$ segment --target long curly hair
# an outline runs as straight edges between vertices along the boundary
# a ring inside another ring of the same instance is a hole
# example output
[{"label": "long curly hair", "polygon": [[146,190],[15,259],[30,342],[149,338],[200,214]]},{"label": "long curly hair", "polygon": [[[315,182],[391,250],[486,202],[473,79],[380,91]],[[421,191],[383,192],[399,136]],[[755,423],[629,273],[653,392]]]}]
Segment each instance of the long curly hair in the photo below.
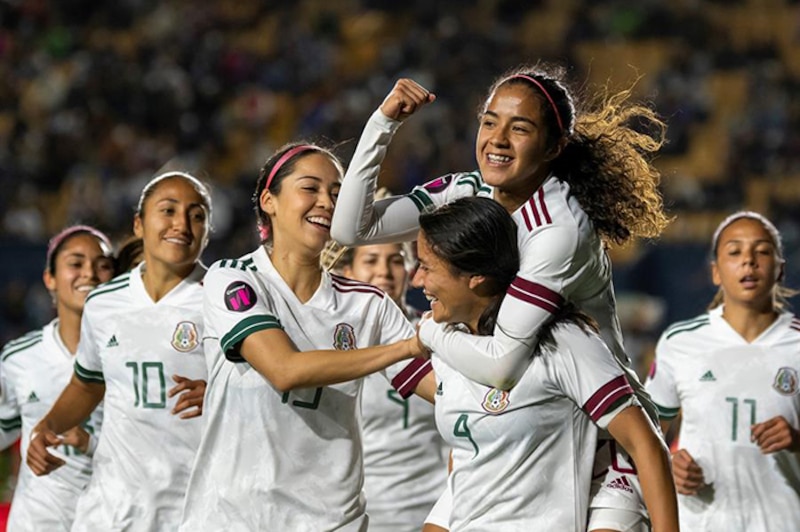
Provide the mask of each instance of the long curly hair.
[{"label": "long curly hair", "polygon": [[565,138],[566,142],[561,152],[551,163],[553,173],[568,184],[600,236],[605,240],[619,244],[625,243],[632,237],[654,238],[661,234],[670,221],[664,210],[663,200],[658,188],[661,176],[651,161],[665,141],[666,125],[651,108],[644,104],[631,101],[631,88],[613,93],[606,87],[580,102],[576,91],[569,90],[564,67],[539,63],[532,66],[524,65],[505,73],[491,86],[487,102],[499,87],[509,84],[525,84],[539,97],[547,130],[548,147],[553,148]]}]

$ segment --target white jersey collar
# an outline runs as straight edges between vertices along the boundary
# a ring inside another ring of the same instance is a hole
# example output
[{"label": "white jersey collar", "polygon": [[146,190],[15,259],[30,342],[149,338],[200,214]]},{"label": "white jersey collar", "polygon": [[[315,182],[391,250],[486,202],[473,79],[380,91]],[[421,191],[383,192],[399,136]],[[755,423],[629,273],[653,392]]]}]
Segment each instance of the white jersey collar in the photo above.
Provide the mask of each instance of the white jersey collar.
[{"label": "white jersey collar", "polygon": [[166,301],[171,302],[163,304],[178,304],[175,300],[183,297],[187,292],[191,293],[203,279],[207,268],[201,263],[197,262],[191,273],[157,302],[154,301],[146,290],[143,283],[143,274],[147,265],[143,262],[130,271],[130,292],[134,303],[144,306],[154,306],[162,303]]},{"label": "white jersey collar", "polygon": [[264,246],[260,246],[251,255],[258,270],[269,279],[270,283],[281,293],[284,298],[299,306],[304,305],[322,309],[333,309],[335,305],[330,275],[323,270],[320,284],[312,297],[305,303],[300,302],[296,295],[290,288],[273,265],[267,252]]},{"label": "white jersey collar", "polygon": [[794,316],[791,312],[782,311],[773,323],[768,327],[756,338],[752,342],[748,342],[722,317],[724,304],[708,311],[711,324],[715,327],[725,332],[739,343],[743,345],[755,345],[764,344],[768,345],[773,343],[782,337],[782,332],[792,321]]}]

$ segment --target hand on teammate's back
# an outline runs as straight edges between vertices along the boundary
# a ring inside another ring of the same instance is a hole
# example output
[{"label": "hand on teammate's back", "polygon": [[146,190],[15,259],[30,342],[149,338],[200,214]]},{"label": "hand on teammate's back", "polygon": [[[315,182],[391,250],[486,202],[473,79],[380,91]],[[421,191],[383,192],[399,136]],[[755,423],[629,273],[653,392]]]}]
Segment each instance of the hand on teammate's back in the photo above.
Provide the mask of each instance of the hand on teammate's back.
[{"label": "hand on teammate's back", "polygon": [[390,92],[386,97],[380,107],[381,112],[389,118],[402,121],[410,116],[423,106],[434,101],[436,96],[416,82],[410,79],[404,78],[400,78],[396,83]]},{"label": "hand on teammate's back", "polygon": [[172,397],[181,392],[181,394],[175,406],[172,411],[172,414],[180,414],[180,419],[187,419],[197,417],[202,415],[203,402],[207,382],[204,380],[192,380],[182,376],[177,375],[173,375],[173,380],[178,384],[168,391],[168,396]]},{"label": "hand on teammate's back", "polygon": [[672,461],[673,477],[675,482],[677,493],[685,495],[696,495],[699,489],[705,486],[705,480],[703,470],[689,453],[686,449],[681,449],[672,455]]},{"label": "hand on teammate's back", "polygon": [[755,424],[751,428],[751,441],[757,444],[764,454],[772,453],[783,450],[787,450],[796,452],[800,451],[800,432],[794,429],[783,416],[776,416],[764,422]]}]

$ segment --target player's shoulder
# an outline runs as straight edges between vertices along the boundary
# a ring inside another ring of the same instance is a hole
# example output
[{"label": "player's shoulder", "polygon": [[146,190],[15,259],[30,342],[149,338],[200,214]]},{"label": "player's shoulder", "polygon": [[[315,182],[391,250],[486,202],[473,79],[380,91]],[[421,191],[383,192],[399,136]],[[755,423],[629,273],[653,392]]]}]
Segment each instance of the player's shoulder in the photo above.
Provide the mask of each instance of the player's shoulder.
[{"label": "player's shoulder", "polygon": [[690,319],[679,321],[672,324],[662,333],[662,338],[667,341],[681,341],[705,335],[709,331],[708,327],[711,323],[711,321],[709,313],[704,313]]},{"label": "player's shoulder", "polygon": [[21,336],[6,343],[0,352],[0,361],[5,363],[10,358],[30,351],[37,347],[43,340],[43,329],[39,328],[28,332]]},{"label": "player's shoulder", "polygon": [[358,304],[366,302],[379,302],[387,299],[387,294],[377,287],[368,283],[354,280],[340,275],[331,273],[330,276],[331,287],[337,298],[347,301],[352,301]]},{"label": "player's shoulder", "polygon": [[126,272],[105,283],[99,285],[89,293],[86,300],[87,310],[90,303],[92,307],[104,303],[110,303],[119,299],[130,285],[131,272]]},{"label": "player's shoulder", "polygon": [[578,202],[570,195],[568,184],[551,175],[514,213],[514,217],[521,232],[533,235],[544,234],[559,234],[559,238],[572,236],[576,239],[583,234],[589,235],[593,233],[593,227],[587,215]]},{"label": "player's shoulder", "polygon": [[248,254],[241,257],[233,259],[229,258],[218,260],[212,264],[208,270],[207,275],[213,272],[231,270],[235,271],[250,272],[258,271],[258,269],[252,254]]}]

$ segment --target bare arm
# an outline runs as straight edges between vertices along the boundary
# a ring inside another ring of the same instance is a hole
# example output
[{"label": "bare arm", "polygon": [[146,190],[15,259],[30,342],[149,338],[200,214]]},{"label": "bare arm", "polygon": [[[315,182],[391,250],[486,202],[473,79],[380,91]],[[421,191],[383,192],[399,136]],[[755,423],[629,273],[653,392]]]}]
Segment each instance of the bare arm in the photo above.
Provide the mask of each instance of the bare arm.
[{"label": "bare arm", "polygon": [[65,463],[61,460],[49,453],[46,448],[62,444],[62,439],[58,436],[86,420],[102,400],[105,393],[105,383],[83,381],[74,375],[51,409],[39,423],[34,427],[27,455],[27,463],[35,474],[40,475],[47,474]]},{"label": "bare arm", "polygon": [[370,347],[346,351],[330,350],[299,351],[285,332],[280,329],[266,329],[251,334],[243,340],[240,351],[245,360],[274,385],[279,391],[286,391],[298,388],[329,385],[359,378],[383,369],[397,362],[417,356],[422,356],[426,351],[418,342],[416,336],[387,345]]},{"label": "bare arm", "polygon": [[654,532],[679,531],[677,499],[676,491],[671,472],[669,452],[649,419],[639,406],[630,406],[615,416],[608,426],[608,430],[617,442],[628,452],[636,466],[646,506],[649,513]]}]

